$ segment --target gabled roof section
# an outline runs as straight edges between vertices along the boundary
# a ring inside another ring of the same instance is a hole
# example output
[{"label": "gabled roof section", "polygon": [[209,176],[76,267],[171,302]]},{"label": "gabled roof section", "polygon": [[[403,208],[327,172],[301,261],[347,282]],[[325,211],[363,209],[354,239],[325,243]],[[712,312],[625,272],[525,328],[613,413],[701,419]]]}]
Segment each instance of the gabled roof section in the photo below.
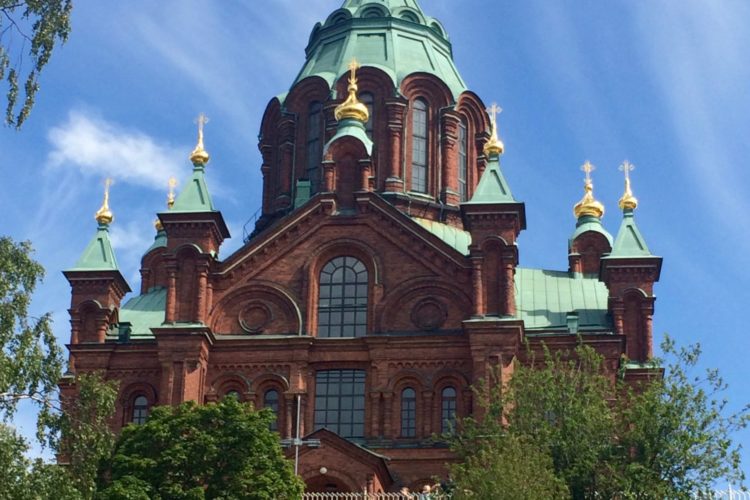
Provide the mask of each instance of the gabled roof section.
[{"label": "gabled roof section", "polygon": [[633,210],[625,210],[623,216],[623,220],[620,226],[610,257],[650,257],[652,255],[644,239],[635,222]]},{"label": "gabled roof section", "polygon": [[131,324],[131,337],[149,338],[153,338],[151,328],[161,326],[165,319],[166,301],[166,296],[167,292],[166,288],[161,287],[150,290],[145,294],[133,297],[122,306],[119,312],[119,320],[122,324],[126,322]]},{"label": "gabled roof section", "polygon": [[70,271],[119,271],[109,234],[109,225],[104,223],[99,223],[97,231],[95,235],[85,249],[74,268],[68,270]]},{"label": "gabled roof section", "polygon": [[500,169],[499,158],[497,155],[493,155],[484,172],[470,201],[463,204],[482,204],[505,203],[516,203],[509,186]]},{"label": "gabled roof section", "polygon": [[412,217],[414,221],[463,255],[469,256],[469,247],[472,241],[471,234],[467,231],[462,230],[449,225],[428,219]]},{"label": "gabled roof section", "polygon": [[179,213],[212,212],[216,212],[206,183],[205,174],[205,167],[202,165],[194,165],[193,173],[187,184],[177,197],[175,201],[174,205],[170,211]]}]

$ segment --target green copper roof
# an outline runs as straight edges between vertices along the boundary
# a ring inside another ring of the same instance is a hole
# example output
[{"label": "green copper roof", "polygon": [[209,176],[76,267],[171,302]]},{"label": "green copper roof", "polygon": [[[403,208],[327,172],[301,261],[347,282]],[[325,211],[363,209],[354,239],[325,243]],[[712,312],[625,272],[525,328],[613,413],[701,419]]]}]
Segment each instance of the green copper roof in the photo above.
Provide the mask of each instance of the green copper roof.
[{"label": "green copper roof", "polygon": [[323,77],[332,88],[334,81],[348,71],[349,62],[355,57],[361,65],[379,68],[389,75],[397,89],[405,77],[416,72],[425,72],[435,75],[446,84],[455,98],[467,88],[453,62],[451,45],[440,22],[433,18],[425,16],[415,0],[346,0],[341,8],[333,12],[323,24],[318,23],[313,30],[306,52],[306,63],[293,84],[311,76]]},{"label": "green copper roof", "polygon": [[516,270],[515,280],[516,286],[516,304],[518,317],[523,320],[527,330],[532,329],[567,328],[567,315],[571,312],[578,312],[578,324],[584,329],[588,327],[611,328],[611,324],[607,314],[608,292],[606,286],[595,277],[574,276],[567,272],[522,268]]},{"label": "green copper roof", "polygon": [[166,231],[162,230],[158,230],[153,243],[147,250],[144,255],[149,253],[155,249],[165,247],[167,246],[167,236]]},{"label": "green copper roof", "polygon": [[195,165],[193,169],[193,174],[185,187],[176,198],[174,205],[171,210],[173,212],[211,212],[215,211],[205,179],[205,168],[201,165]]},{"label": "green copper roof", "polygon": [[606,230],[601,223],[601,219],[592,215],[585,215],[577,219],[576,228],[569,241],[569,248],[574,240],[585,233],[591,231],[599,233],[605,236],[611,247],[613,244],[612,236]]},{"label": "green copper roof", "polygon": [[356,138],[364,145],[368,155],[372,155],[373,144],[372,140],[367,135],[364,124],[357,120],[353,119],[343,119],[338,123],[337,132],[324,147],[323,155],[324,157],[331,144],[342,137],[349,136]]},{"label": "green copper roof", "polygon": [[469,247],[472,241],[470,233],[442,223],[423,218],[413,217],[413,220],[463,255],[469,255]]},{"label": "green copper roof", "polygon": [[635,222],[633,210],[625,209],[623,215],[623,219],[618,232],[610,257],[644,257],[652,255],[645,242]]},{"label": "green copper roof", "polygon": [[109,224],[99,223],[96,234],[85,249],[75,266],[71,271],[105,271],[118,270],[118,267],[109,234]]},{"label": "green copper roof", "polygon": [[165,320],[166,297],[167,292],[166,288],[156,288],[151,290],[147,293],[139,296],[133,297],[124,304],[120,310],[119,315],[120,322],[128,322],[132,324],[131,336],[136,337],[144,337],[148,338],[152,337],[151,327],[160,327]]},{"label": "green copper roof", "polygon": [[516,203],[511,192],[508,184],[501,172],[499,162],[499,157],[493,154],[484,172],[470,201],[464,203],[469,204],[509,203]]}]

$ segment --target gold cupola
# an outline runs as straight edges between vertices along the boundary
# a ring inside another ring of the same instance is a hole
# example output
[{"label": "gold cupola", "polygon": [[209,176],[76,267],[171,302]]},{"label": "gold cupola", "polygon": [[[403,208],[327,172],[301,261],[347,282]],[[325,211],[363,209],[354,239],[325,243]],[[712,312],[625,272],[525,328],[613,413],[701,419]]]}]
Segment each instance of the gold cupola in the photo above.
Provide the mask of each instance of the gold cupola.
[{"label": "gold cupola", "polygon": [[367,106],[360,102],[357,97],[358,87],[356,73],[360,66],[354,58],[349,65],[350,75],[348,89],[348,96],[345,101],[335,108],[335,117],[337,121],[348,119],[353,119],[365,124],[369,119],[369,112]]},{"label": "gold cupola", "polygon": [[491,120],[491,135],[490,139],[484,147],[484,152],[487,156],[491,156],[495,155],[498,156],[504,154],[504,143],[498,138],[497,115],[503,111],[495,102],[487,111],[489,113]]},{"label": "gold cupola", "polygon": [[627,210],[632,211],[636,209],[638,205],[638,200],[633,194],[631,189],[630,172],[634,170],[635,166],[626,161],[618,168],[625,173],[625,191],[619,201],[619,206],[623,211]]},{"label": "gold cupola", "polygon": [[579,219],[585,216],[592,216],[598,218],[602,218],[605,211],[603,204],[595,199],[593,193],[593,184],[591,176],[591,172],[596,168],[587,160],[581,168],[586,174],[584,186],[585,193],[583,197],[574,207],[574,216]]},{"label": "gold cupola", "polygon": [[111,224],[114,220],[114,216],[109,206],[109,190],[112,183],[111,179],[107,178],[105,181],[105,188],[103,201],[102,205],[99,209],[95,214],[95,220],[101,225],[107,225]]},{"label": "gold cupola", "polygon": [[210,161],[210,156],[204,148],[204,136],[203,132],[205,124],[208,123],[208,119],[202,112],[197,119],[198,129],[198,138],[196,146],[189,157],[194,166],[204,166]]}]

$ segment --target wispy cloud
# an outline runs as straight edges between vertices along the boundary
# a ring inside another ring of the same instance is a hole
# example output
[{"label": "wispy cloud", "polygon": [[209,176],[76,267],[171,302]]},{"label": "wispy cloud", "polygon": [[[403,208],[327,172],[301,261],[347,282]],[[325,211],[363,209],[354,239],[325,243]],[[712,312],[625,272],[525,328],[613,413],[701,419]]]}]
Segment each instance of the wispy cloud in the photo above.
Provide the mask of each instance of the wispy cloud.
[{"label": "wispy cloud", "polygon": [[176,148],[170,145],[159,143],[156,139],[136,130],[127,130],[116,124],[80,111],[70,111],[67,121],[52,128],[48,133],[48,139],[52,147],[47,158],[48,166],[55,168],[74,168],[85,174],[111,178],[128,183],[163,190],[165,185],[165,180],[172,176],[180,177],[186,147]]},{"label": "wispy cloud", "polygon": [[138,220],[140,221],[130,221],[124,224],[113,224],[110,230],[110,238],[117,257],[119,268],[127,278],[131,286],[135,289],[140,282],[140,260],[145,250],[149,248],[153,241],[153,232],[144,229],[148,227],[147,222]]}]

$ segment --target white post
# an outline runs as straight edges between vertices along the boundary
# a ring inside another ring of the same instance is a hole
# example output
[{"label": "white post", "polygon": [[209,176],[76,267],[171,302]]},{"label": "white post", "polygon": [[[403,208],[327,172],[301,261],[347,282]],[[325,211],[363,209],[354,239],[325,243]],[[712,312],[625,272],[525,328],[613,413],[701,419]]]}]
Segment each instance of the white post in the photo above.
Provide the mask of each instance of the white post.
[{"label": "white post", "polygon": [[295,444],[295,475],[298,475],[299,451],[301,438],[300,433],[300,416],[301,408],[300,410],[301,402],[301,395],[297,393],[297,406],[296,411],[297,419],[296,423]]}]

